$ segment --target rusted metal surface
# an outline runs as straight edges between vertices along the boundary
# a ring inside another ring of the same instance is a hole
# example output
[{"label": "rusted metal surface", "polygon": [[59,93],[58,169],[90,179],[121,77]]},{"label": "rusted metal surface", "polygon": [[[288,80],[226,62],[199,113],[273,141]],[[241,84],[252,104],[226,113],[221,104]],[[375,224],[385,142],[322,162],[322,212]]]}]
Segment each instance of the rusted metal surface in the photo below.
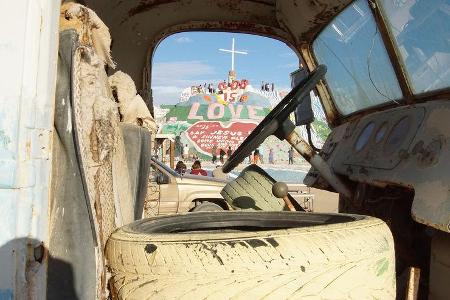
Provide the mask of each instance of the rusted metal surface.
[{"label": "rusted metal surface", "polygon": [[[182,1],[168,0],[141,0],[137,5],[129,9],[127,13],[122,22],[124,22],[136,15],[150,11],[158,6],[172,3],[176,2],[180,2]],[[217,5],[224,10],[228,10],[232,12],[239,12],[239,8],[240,4],[245,1],[239,0],[227,0],[225,1],[217,1]],[[244,2],[252,2],[256,4],[260,4],[275,7],[275,1],[262,1],[248,0]]]},{"label": "rusted metal surface", "polygon": [[294,130],[288,137],[286,140],[293,147],[317,170],[320,174],[337,192],[346,196],[347,197],[352,197],[353,192],[351,190],[333,171],[327,163],[323,159],[319,154],[315,152],[309,144]]},{"label": "rusted metal surface", "polygon": [[[358,119],[351,123],[346,123],[334,129],[328,140],[339,141],[332,153],[328,155],[328,162],[337,173],[347,176],[351,180],[380,186],[393,185],[414,189],[414,199],[411,210],[413,218],[418,222],[438,229],[443,231],[450,232],[450,175],[448,171],[448,163],[450,159],[450,102],[441,100],[419,104],[412,106],[403,106],[380,112],[367,115]],[[405,116],[409,117],[412,122],[405,132],[399,135],[399,140],[391,152],[389,144],[394,141],[388,138],[393,127]],[[354,148],[355,143],[361,131],[370,121],[375,123],[374,131],[366,146],[357,153]],[[375,134],[380,126],[387,123],[389,129],[379,143],[375,143]],[[356,124],[357,130],[346,130]],[[324,146],[326,150],[328,141]]]},{"label": "rusted metal surface", "polygon": [[170,157],[169,164],[170,168],[175,169],[175,160],[174,162],[175,156],[174,158],[175,154],[175,142],[171,140],[170,141]]},{"label": "rusted metal surface", "polygon": [[406,296],[406,300],[417,300],[418,298],[419,283],[420,277],[420,269],[415,267],[411,267],[409,271],[409,278],[407,288]]},{"label": "rusted metal surface", "polygon": [[[339,114],[333,101],[332,100],[331,95],[326,84],[322,79],[316,87],[316,89],[320,97],[319,97],[325,112],[326,118],[328,123],[331,128],[340,124],[338,122],[339,118]],[[307,65],[309,70],[313,70],[317,66],[315,57],[311,50],[311,46],[307,44],[304,44],[300,47],[302,56],[304,60]]]},{"label": "rusted metal surface", "polygon": [[346,6],[353,1],[344,0],[330,1],[318,0],[304,1],[294,0],[292,1],[279,1],[279,8],[285,16],[292,28],[291,29],[298,37],[300,43],[308,42],[312,41],[325,25],[329,23],[336,14],[343,10]]},{"label": "rusted metal surface", "polygon": [[[396,108],[400,106],[407,106],[406,101],[400,100],[395,103],[392,102],[378,105],[377,105],[367,109],[350,114],[346,116],[340,116],[338,113],[336,116],[336,125],[343,124],[349,122],[354,122],[359,120],[365,116],[370,115],[374,113],[382,111],[387,111]],[[412,95],[410,100],[414,103],[421,103],[429,101],[442,100],[446,100],[450,99],[450,89],[442,89],[444,90],[432,91],[417,95]]]},{"label": "rusted metal surface", "polygon": [[[165,0],[141,0],[138,4],[129,9],[124,20],[125,21],[134,16],[138,14],[144,13],[150,10],[155,8],[155,7],[176,2],[179,4],[182,2],[189,4],[193,1],[187,1]],[[244,2],[266,5],[267,6],[275,7],[275,2],[277,1],[271,0],[266,1],[258,0],[224,0],[226,1],[220,0],[222,1],[215,1],[220,8],[232,12],[238,13],[240,9],[240,5]],[[207,8],[207,5],[204,6]]]},{"label": "rusted metal surface", "polygon": [[150,10],[159,5],[161,5],[176,2],[176,0],[141,0],[137,5],[128,10],[127,14],[124,17],[122,22],[124,22],[130,18],[138,14],[143,13]]}]

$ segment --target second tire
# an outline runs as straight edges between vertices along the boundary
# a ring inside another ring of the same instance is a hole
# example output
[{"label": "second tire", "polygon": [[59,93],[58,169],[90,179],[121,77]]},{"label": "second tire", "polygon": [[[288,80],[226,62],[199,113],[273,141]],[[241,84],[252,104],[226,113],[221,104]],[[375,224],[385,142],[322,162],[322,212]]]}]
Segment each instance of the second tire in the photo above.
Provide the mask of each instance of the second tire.
[{"label": "second tire", "polygon": [[257,299],[265,298],[280,299],[316,298],[341,299],[353,298],[357,299],[370,298],[391,299],[395,298],[395,275],[394,248],[391,234],[385,223],[378,219],[364,216],[336,214],[316,214],[296,212],[239,212],[194,213],[146,219],[125,226],[113,233],[108,242],[106,251],[112,274],[113,294],[119,299]]}]

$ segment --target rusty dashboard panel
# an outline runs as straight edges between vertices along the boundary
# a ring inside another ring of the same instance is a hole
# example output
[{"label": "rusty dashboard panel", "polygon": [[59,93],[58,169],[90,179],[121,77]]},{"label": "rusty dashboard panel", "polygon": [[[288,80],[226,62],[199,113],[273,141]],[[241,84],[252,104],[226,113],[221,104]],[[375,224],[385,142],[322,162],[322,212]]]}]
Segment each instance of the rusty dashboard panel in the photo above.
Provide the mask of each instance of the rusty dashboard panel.
[{"label": "rusty dashboard panel", "polygon": [[[355,182],[360,182],[379,186],[394,185],[410,188],[414,190],[414,199],[412,207],[412,217],[419,222],[450,233],[450,101],[432,101],[412,106],[395,108],[367,115],[358,120],[344,124],[333,129],[322,150],[321,155],[330,165],[335,172],[344,176]],[[320,177],[315,170],[311,170],[304,180],[306,185],[320,186]]]},{"label": "rusty dashboard panel", "polygon": [[425,113],[424,107],[409,107],[406,109],[402,109],[385,112],[379,112],[361,120],[358,124],[358,130],[353,134],[344,137],[343,150],[346,154],[343,163],[346,169],[350,166],[363,167],[367,167],[383,169],[393,169],[401,162],[402,156],[410,146],[418,131],[422,123]]}]

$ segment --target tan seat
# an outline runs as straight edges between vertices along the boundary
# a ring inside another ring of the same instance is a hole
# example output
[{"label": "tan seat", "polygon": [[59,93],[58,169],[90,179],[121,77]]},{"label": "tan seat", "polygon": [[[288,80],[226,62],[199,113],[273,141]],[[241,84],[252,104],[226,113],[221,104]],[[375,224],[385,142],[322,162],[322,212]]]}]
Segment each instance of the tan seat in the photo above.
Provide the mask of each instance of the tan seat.
[{"label": "tan seat", "polygon": [[[114,98],[105,69],[105,64],[114,67],[109,51],[111,41],[108,29],[93,11],[78,4],[70,3],[62,5],[60,24],[61,26],[56,99],[55,130],[53,153],[52,195],[51,199],[48,278],[48,298],[63,299],[73,298],[84,299],[103,299],[107,293],[106,263],[104,249],[107,239],[118,227],[131,222],[142,215],[142,200],[145,196],[148,173],[145,169],[149,161],[149,131],[136,125],[122,124],[117,103]],[[66,272],[71,276],[60,276]]]}]

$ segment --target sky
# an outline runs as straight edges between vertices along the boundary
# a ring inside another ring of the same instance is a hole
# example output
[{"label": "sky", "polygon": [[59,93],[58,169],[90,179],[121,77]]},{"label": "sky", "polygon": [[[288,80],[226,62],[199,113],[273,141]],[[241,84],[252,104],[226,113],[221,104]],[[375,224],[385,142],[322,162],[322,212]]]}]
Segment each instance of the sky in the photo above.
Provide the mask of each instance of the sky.
[{"label": "sky", "polygon": [[246,34],[214,32],[187,32],[172,35],[162,41],[157,48],[153,57],[152,82],[153,98],[156,105],[177,103],[182,90],[193,85],[198,85],[211,82],[216,84],[220,81],[227,80],[228,72],[231,68],[231,54],[217,50],[220,48],[231,49],[232,38],[235,37],[235,50],[246,51],[248,55],[236,54],[235,59],[235,68],[238,80],[247,79],[254,87],[259,87],[263,81],[275,84],[275,88],[281,90],[290,90],[289,74],[298,68],[298,59],[295,53],[284,43],[270,38]]}]

